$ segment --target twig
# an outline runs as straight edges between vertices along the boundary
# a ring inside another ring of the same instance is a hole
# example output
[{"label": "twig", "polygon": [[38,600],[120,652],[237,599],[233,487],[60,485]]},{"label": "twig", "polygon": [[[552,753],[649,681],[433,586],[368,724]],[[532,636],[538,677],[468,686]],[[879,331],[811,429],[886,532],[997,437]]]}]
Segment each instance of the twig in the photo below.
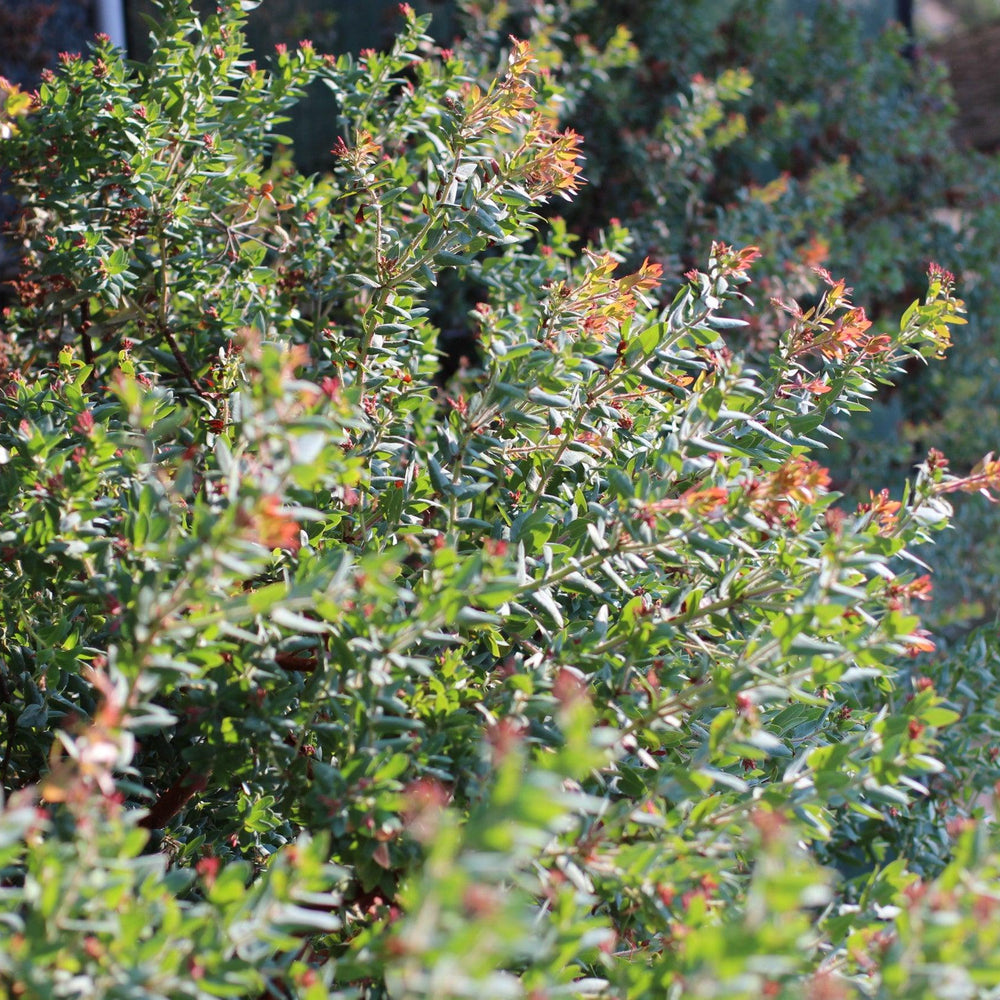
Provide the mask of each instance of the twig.
[{"label": "twig", "polygon": [[139,826],[151,830],[163,828],[187,803],[195,794],[204,790],[208,786],[209,773],[196,775],[189,766],[175,782],[160,795],[146,816],[139,821]]},{"label": "twig", "polygon": [[[93,368],[95,360],[92,339],[90,333],[92,325],[89,300],[85,298],[80,304],[80,311],[81,321],[79,329],[80,331],[82,352],[85,363]],[[93,371],[88,377],[88,381],[93,377]]]}]

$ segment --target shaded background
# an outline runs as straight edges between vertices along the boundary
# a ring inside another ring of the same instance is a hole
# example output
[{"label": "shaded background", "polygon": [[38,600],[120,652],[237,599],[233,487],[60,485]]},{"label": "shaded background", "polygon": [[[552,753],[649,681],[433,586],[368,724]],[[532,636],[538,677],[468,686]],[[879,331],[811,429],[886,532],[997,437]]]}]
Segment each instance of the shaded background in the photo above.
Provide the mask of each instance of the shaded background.
[{"label": "shaded background", "polygon": [[[854,11],[870,34],[879,33],[891,20],[899,20],[913,29],[917,42],[948,64],[958,104],[961,142],[990,152],[1000,148],[1000,0],[841,0],[841,5]],[[27,89],[36,86],[41,69],[54,63],[60,51],[82,51],[97,30],[106,30],[114,37],[122,31],[130,54],[139,59],[148,54],[146,18],[155,10],[150,0],[4,0],[0,5],[0,74]],[[279,42],[291,44],[310,37],[318,49],[340,53],[385,46],[398,23],[397,0],[265,0],[249,20],[248,35],[251,43],[260,55]],[[330,114],[329,100],[320,88],[301,107],[289,127],[303,170],[321,169],[327,164],[326,137],[316,133],[316,118]],[[431,34],[445,45],[460,29],[455,0],[414,0],[416,10],[433,15]],[[793,14],[811,15],[823,0],[774,0]]]}]

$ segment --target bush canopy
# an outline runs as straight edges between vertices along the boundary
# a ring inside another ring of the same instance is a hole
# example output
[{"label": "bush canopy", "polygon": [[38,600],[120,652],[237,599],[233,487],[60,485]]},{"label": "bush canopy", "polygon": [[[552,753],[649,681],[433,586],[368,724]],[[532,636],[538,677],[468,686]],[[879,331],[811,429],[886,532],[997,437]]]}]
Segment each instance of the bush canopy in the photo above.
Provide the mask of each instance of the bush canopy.
[{"label": "bush canopy", "polygon": [[[407,4],[391,49],[338,57],[280,44],[265,66],[246,58],[243,2],[199,16],[185,0],[167,0],[146,63],[129,63],[101,37],[87,55],[65,53],[30,100],[6,90],[0,156],[23,208],[14,234],[24,254],[15,303],[3,313],[0,411],[0,699],[7,738],[0,762],[0,985],[16,998],[663,998],[988,998],[1000,984],[1000,852],[984,811],[997,769],[997,642],[988,634],[940,657],[916,613],[932,584],[914,549],[948,524],[955,494],[1000,495],[1000,461],[990,454],[963,473],[932,447],[907,483],[874,483],[858,503],[834,491],[823,449],[908,364],[941,359],[965,310],[950,272],[932,264],[919,294],[891,319],[858,305],[842,276],[819,269],[811,302],[772,292],[773,347],[766,356],[746,336],[759,321],[759,245],[713,241],[679,281],[642,253],[627,225],[610,220],[583,244],[554,210],[584,185],[580,135],[557,119],[568,93],[527,41],[507,40],[498,73],[437,45]],[[336,95],[329,173],[303,176],[277,130],[314,80]]]}]

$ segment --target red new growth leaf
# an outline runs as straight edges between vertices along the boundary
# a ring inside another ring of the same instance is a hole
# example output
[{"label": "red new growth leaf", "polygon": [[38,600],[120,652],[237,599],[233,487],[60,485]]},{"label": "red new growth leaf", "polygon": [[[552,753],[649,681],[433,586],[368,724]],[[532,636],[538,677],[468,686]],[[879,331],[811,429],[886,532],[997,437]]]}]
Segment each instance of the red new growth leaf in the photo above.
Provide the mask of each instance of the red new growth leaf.
[{"label": "red new growth leaf", "polygon": [[80,413],[74,426],[74,430],[85,436],[91,436],[95,425],[95,420],[93,414],[90,410],[85,410]]},{"label": "red new growth leaf", "polygon": [[255,536],[259,543],[270,549],[285,549],[296,550],[300,547],[299,525],[282,506],[280,498],[273,496],[264,496],[259,501],[251,513],[243,517],[243,523]]},{"label": "red new growth leaf", "polygon": [[857,514],[873,514],[872,520],[877,520],[879,525],[879,533],[883,535],[889,535],[895,527],[898,521],[897,514],[902,506],[901,502],[892,500],[887,489],[883,489],[877,494],[870,491],[870,501],[866,503],[859,503],[857,510]]},{"label": "red new growth leaf", "polygon": [[[966,477],[947,477],[935,486],[935,492],[942,494],[954,492],[979,493],[994,504],[1000,502],[1000,458],[994,458],[993,452],[988,452],[973,468]],[[934,459],[936,468],[946,467],[947,463],[938,451]],[[932,456],[928,455],[928,467]]]},{"label": "red new growth leaf", "polygon": [[711,258],[715,262],[720,274],[740,280],[749,280],[748,273],[749,269],[762,255],[759,247],[751,245],[738,250],[720,242],[713,242],[711,249]]}]

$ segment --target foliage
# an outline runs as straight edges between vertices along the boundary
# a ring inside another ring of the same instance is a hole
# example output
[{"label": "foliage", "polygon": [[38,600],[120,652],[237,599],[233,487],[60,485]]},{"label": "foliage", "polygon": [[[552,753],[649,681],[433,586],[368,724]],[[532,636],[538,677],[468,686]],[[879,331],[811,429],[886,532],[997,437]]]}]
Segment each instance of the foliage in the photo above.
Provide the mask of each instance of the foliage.
[{"label": "foliage", "polygon": [[[509,32],[530,39],[550,72],[567,90],[560,116],[586,136],[588,186],[565,214],[571,231],[592,235],[614,216],[633,232],[633,259],[647,256],[678,276],[704,259],[712,240],[759,245],[765,256],[755,277],[761,290],[740,340],[767,353],[788,319],[770,300],[793,296],[813,302],[823,289],[816,266],[850,276],[856,299],[873,319],[891,322],[918,294],[926,262],[946,259],[962,281],[972,319],[946,368],[909,363],[871,403],[871,413],[829,423],[843,440],[832,442],[828,462],[836,487],[860,501],[872,482],[899,481],[934,443],[966,470],[986,451],[996,448],[999,379],[992,373],[998,346],[1000,230],[997,219],[997,160],[955,145],[956,115],[944,68],[915,48],[897,27],[873,36],[870,22],[850,4],[690,0],[677,17],[677,5],[658,0],[624,3],[558,0],[542,4],[461,0],[471,29],[464,55],[474,60],[486,41],[496,50]],[[949,535],[938,551],[921,553],[936,569],[945,616],[957,622],[991,618],[997,607],[988,595],[1000,566],[1000,553],[978,504],[958,504],[962,532]]]},{"label": "foliage", "polygon": [[590,232],[612,214],[635,228],[641,251],[687,268],[704,256],[715,232],[734,244],[752,236],[767,254],[766,277],[774,291],[814,291],[810,266],[820,262],[836,270],[861,264],[856,287],[865,301],[892,309],[919,278],[921,259],[937,259],[955,241],[946,221],[928,217],[927,209],[956,203],[956,173],[973,176],[944,137],[954,116],[942,68],[929,61],[910,62],[899,30],[867,38],[863,22],[842,4],[818,4],[808,17],[780,0],[688,3],[684,18],[671,16],[670,5],[657,0],[634,4],[579,2],[481,4],[468,0],[462,3],[473,26],[470,51],[484,36],[500,46],[509,27],[542,47],[553,74],[571,90],[562,114],[588,138],[588,177],[594,182],[568,213],[573,226]]},{"label": "foliage", "polygon": [[[497,78],[480,75],[453,53],[427,57],[426,21],[403,5],[401,34],[390,51],[337,58],[280,46],[266,69],[244,60],[242,2],[200,19],[183,0],[167,3],[149,62],[130,66],[100,38],[87,58],[67,54],[0,150],[22,198],[20,303],[5,314],[0,469],[3,622],[0,691],[9,736],[0,766],[0,913],[10,945],[0,952],[0,983],[16,997],[894,996],[983,995],[999,983],[993,925],[998,863],[976,794],[997,776],[993,751],[956,734],[960,706],[991,735],[994,647],[979,639],[964,671],[933,677],[907,657],[934,649],[913,610],[931,589],[909,552],[948,522],[952,494],[1000,491],[1000,460],[956,476],[932,449],[900,501],[873,489],[862,504],[844,503],[814,456],[832,421],[861,410],[907,360],[941,357],[963,312],[951,275],[937,266],[899,324],[875,326],[829,273],[814,307],[781,302],[786,321],[764,364],[735,349],[759,251],[715,242],[679,288],[667,288],[657,263],[621,267],[632,237],[615,223],[579,254],[565,225],[540,219],[543,205],[580,187],[579,136],[553,123],[560,88],[515,41]],[[329,129],[337,167],[327,176],[301,176],[280,149],[282,115],[314,79],[334,90],[340,117]],[[479,348],[445,378],[431,316],[452,288],[480,297],[464,319]]]}]

